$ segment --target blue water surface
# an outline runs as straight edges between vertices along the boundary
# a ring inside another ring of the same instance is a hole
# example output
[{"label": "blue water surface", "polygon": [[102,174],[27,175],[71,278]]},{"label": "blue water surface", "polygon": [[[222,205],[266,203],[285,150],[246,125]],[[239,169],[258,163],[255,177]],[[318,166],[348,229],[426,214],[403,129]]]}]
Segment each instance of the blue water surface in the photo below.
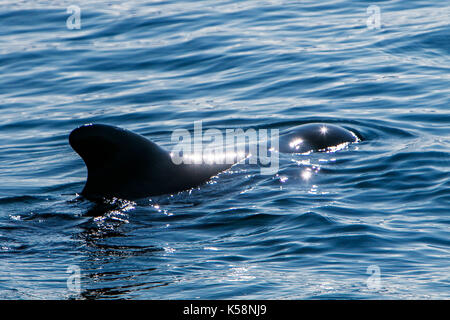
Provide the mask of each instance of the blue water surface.
[{"label": "blue water surface", "polygon": [[[0,299],[450,299],[450,98],[450,2],[442,1],[267,0],[263,1],[136,1],[29,1],[3,0],[0,12]],[[203,120],[203,128],[276,128],[284,130],[307,122],[335,123],[356,132],[364,140],[334,153],[280,154],[278,174],[262,175],[258,167],[240,164],[198,188],[178,194],[154,197],[132,202],[118,200],[104,208],[78,196],[86,180],[86,165],[67,143],[70,131],[83,123],[105,123],[133,130],[169,149],[174,129],[192,129],[195,121]],[[74,5],[81,10],[79,30],[72,11],[66,9]],[[70,280],[80,270],[80,290]]]}]

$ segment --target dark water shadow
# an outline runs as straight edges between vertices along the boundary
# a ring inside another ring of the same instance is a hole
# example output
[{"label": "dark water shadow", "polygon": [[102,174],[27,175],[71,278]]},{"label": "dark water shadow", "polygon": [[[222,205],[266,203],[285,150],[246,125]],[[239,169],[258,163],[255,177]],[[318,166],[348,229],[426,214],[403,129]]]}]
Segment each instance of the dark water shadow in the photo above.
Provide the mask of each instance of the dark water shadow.
[{"label": "dark water shadow", "polygon": [[130,213],[134,208],[135,202],[118,199],[113,199],[96,202],[89,201],[81,196],[69,201],[85,208],[84,216],[89,218],[78,225],[78,232],[72,235],[77,240],[81,240],[79,254],[82,258],[78,265],[81,270],[81,292],[71,298],[78,299],[122,299],[132,296],[136,291],[149,290],[154,287],[166,286],[172,282],[170,277],[159,277],[155,274],[164,274],[164,270],[160,270],[160,266],[157,258],[164,249],[148,242],[142,243],[131,235],[136,227],[130,222]]}]

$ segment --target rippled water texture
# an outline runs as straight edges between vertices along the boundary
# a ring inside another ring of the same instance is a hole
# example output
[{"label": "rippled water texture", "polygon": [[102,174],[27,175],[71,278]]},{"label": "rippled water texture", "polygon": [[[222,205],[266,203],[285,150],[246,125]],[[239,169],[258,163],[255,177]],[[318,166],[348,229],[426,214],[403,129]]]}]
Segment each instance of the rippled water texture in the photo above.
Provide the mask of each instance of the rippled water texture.
[{"label": "rippled water texture", "polygon": [[[378,1],[380,28],[376,27],[372,1],[29,1],[3,0],[0,19],[0,299],[132,298],[137,299],[220,299],[237,298],[308,299],[336,298],[369,299],[449,298],[450,116],[449,105],[450,5],[445,1]],[[304,123],[321,122],[336,124],[356,132],[364,140],[333,153],[282,154],[277,175],[261,175],[257,166],[238,165],[199,188],[188,192],[131,202],[120,201],[102,206],[77,197],[87,176],[84,163],[68,144],[68,133],[83,123],[105,123],[133,130],[169,149],[174,129],[192,129],[195,120],[203,120],[203,128],[277,128],[284,130]],[[81,9],[81,29],[69,29],[67,8],[73,4]],[[81,276],[80,292],[66,283],[79,269]]]}]

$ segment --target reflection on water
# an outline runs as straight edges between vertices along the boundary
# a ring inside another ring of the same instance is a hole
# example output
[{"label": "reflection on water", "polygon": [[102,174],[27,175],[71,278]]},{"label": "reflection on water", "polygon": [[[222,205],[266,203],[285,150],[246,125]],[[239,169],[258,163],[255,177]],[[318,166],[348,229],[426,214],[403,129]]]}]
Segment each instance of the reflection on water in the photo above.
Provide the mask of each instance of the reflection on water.
[{"label": "reflection on water", "polygon": [[[448,298],[450,153],[448,98],[449,6],[446,2],[390,1],[379,2],[381,28],[367,28],[367,3],[341,0],[311,1],[126,1],[77,1],[81,11],[81,30],[66,27],[68,1],[3,1],[0,16],[0,211],[0,299],[134,299],[345,298]],[[68,145],[68,133],[83,123],[104,123],[132,129],[171,151],[171,135],[176,129],[189,130],[201,119],[204,129],[287,129],[309,123],[334,124],[353,131],[361,141],[330,153],[280,154],[278,173],[262,175],[257,164],[240,163],[201,186],[182,193],[129,202],[115,199],[97,204],[76,196],[82,190],[87,173],[83,162]],[[69,266],[79,266],[81,280],[79,293],[68,290]],[[379,287],[369,286],[370,270],[379,270]]]}]

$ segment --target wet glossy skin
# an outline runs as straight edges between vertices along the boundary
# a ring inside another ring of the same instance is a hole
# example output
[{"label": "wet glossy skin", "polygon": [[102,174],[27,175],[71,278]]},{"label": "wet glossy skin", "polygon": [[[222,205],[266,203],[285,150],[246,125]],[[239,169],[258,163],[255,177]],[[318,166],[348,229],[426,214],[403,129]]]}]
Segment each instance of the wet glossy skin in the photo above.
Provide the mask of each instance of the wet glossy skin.
[{"label": "wet glossy skin", "polygon": [[183,164],[175,165],[169,153],[151,141],[140,135],[124,129],[112,126],[100,124],[83,125],[72,131],[69,137],[69,143],[85,162],[88,173],[86,184],[81,193],[84,197],[94,200],[115,197],[127,199],[135,199],[147,196],[176,193],[199,185],[218,173],[229,168],[233,164]]},{"label": "wet glossy skin", "polygon": [[312,151],[329,151],[349,143],[358,142],[359,138],[352,132],[342,127],[330,124],[320,123],[312,123],[298,126],[290,129],[286,132],[280,135],[279,147],[279,151],[285,153],[304,153]]},{"label": "wet glossy skin", "polygon": [[[231,167],[234,164],[206,164],[174,164],[169,153],[151,141],[140,135],[124,129],[104,124],[90,124],[79,127],[72,131],[69,137],[69,143],[85,162],[88,172],[86,184],[81,194],[91,200],[114,197],[129,199],[134,199],[149,196],[174,193],[198,186],[213,176]],[[303,153],[313,151],[327,151],[360,140],[353,132],[335,125],[318,123],[297,126],[280,135],[279,146],[279,151],[285,153]]]}]

